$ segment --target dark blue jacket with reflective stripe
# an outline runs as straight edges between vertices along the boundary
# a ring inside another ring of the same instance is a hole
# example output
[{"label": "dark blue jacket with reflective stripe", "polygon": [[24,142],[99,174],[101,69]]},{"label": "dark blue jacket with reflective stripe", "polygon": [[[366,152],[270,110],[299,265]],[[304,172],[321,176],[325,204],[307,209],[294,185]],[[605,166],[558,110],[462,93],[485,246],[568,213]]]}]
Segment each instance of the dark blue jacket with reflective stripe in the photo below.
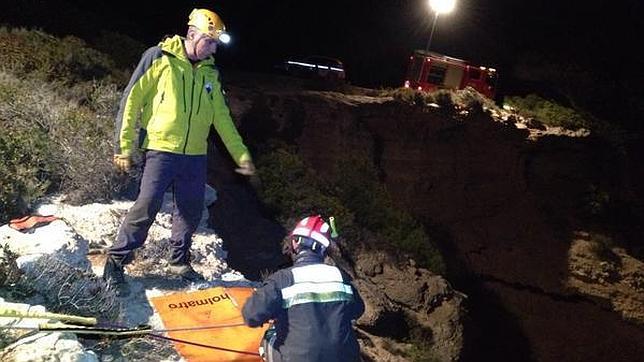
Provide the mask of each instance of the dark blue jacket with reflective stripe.
[{"label": "dark blue jacket with reflective stripe", "polygon": [[359,361],[359,347],[353,330],[351,321],[360,317],[364,311],[364,304],[357,290],[352,284],[349,276],[336,267],[325,264],[318,255],[305,249],[297,255],[293,267],[281,270],[270,276],[264,283],[247,301],[243,308],[243,317],[248,326],[257,327],[271,319],[275,320],[277,338],[273,346],[280,352],[283,361]]}]

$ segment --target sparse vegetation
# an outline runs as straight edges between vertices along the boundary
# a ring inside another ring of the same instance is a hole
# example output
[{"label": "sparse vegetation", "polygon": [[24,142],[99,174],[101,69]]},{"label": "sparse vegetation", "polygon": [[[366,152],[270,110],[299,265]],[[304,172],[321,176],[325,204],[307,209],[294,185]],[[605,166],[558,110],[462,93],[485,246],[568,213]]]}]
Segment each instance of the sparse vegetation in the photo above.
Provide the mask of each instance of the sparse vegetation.
[{"label": "sparse vegetation", "polygon": [[427,234],[422,225],[403,210],[395,206],[392,199],[380,182],[375,168],[368,160],[366,156],[346,160],[337,165],[335,176],[330,181],[336,196],[343,204],[354,213],[356,222],[367,229],[375,232],[395,246],[410,254],[418,261],[420,265],[440,274],[444,273],[445,269],[444,261],[433,240]]},{"label": "sparse vegetation", "polygon": [[435,356],[429,348],[425,345],[418,343],[416,343],[411,345],[409,349],[405,352],[410,361],[415,362],[437,362],[441,360]]},{"label": "sparse vegetation", "polygon": [[24,274],[20,283],[31,287],[44,297],[47,310],[65,314],[96,317],[102,320],[116,320],[120,312],[120,302],[114,291],[109,288],[107,283],[90,270],[83,270],[68,264],[60,259],[55,255],[47,255],[38,259]]},{"label": "sparse vegetation", "polygon": [[17,283],[22,274],[16,265],[17,254],[13,253],[5,244],[0,250],[0,297],[5,298],[10,296],[15,283]]},{"label": "sparse vegetation", "polygon": [[113,61],[106,55],[87,46],[85,42],[77,37],[67,36],[61,39],[36,30],[0,28],[0,46],[3,50],[0,54],[0,69],[22,78],[34,78],[44,81],[57,81],[69,85],[96,79],[110,79],[122,83],[124,74],[116,70]]},{"label": "sparse vegetation", "polygon": [[445,269],[444,261],[434,242],[425,232],[422,226],[407,213],[395,207],[389,195],[380,183],[375,170],[366,159],[357,158],[343,162],[339,165],[334,177],[324,178],[314,175],[293,148],[278,146],[258,159],[260,174],[263,184],[262,199],[284,225],[290,225],[298,216],[314,213],[336,217],[341,234],[352,243],[367,237],[365,229],[375,233],[380,240],[412,256],[422,266],[437,273],[443,273]]},{"label": "sparse vegetation", "polygon": [[601,234],[595,233],[591,233],[590,238],[591,252],[599,259],[605,261],[614,260],[615,256],[611,249],[615,246],[615,242],[611,237]]},{"label": "sparse vegetation", "polygon": [[498,107],[494,100],[486,97],[474,89],[474,88],[468,87],[467,88],[453,92],[452,95],[453,102],[457,104],[466,109],[474,110],[472,109],[480,110],[484,108],[487,109],[494,109],[498,110]]},{"label": "sparse vegetation", "polygon": [[421,105],[426,104],[425,93],[409,88],[400,88],[380,90],[379,96],[391,96],[395,101],[406,104]]},{"label": "sparse vegetation", "polygon": [[551,126],[557,126],[568,129],[575,130],[582,128],[591,128],[591,123],[573,109],[561,105],[553,101],[545,99],[535,94],[531,94],[525,97],[508,97],[506,103],[512,107],[522,116],[533,118],[546,125]]},{"label": "sparse vegetation", "polygon": [[262,199],[266,205],[282,224],[290,226],[301,215],[319,213],[325,216],[335,216],[339,223],[338,227],[342,228],[341,233],[348,238],[358,237],[359,232],[355,227],[353,213],[337,198],[323,192],[324,186],[319,178],[312,174],[302,159],[296,154],[296,150],[283,145],[274,145],[272,149],[259,157],[257,161],[260,176],[263,185],[261,195]]},{"label": "sparse vegetation", "polygon": [[461,90],[439,89],[432,92],[425,92],[408,88],[385,89],[378,92],[377,96],[392,97],[395,101],[406,104],[425,107],[431,104],[438,105],[441,110],[446,111],[453,111],[456,107],[469,110],[480,111],[483,109],[494,109],[498,108],[493,100],[489,99],[470,87]]},{"label": "sparse vegetation", "polygon": [[111,157],[113,146],[113,119],[118,103],[119,94],[114,82],[118,77],[118,72],[111,70],[113,65],[107,56],[89,48],[78,38],[68,37],[61,40],[38,31],[4,29],[0,30],[0,46],[8,50],[0,53],[0,127],[4,130],[0,135],[0,157],[3,161],[0,165],[0,221],[4,222],[10,217],[25,213],[33,201],[48,192],[61,191],[68,193],[70,203],[111,198],[118,184],[111,165]]},{"label": "sparse vegetation", "polygon": [[437,362],[441,360],[432,349],[434,343],[432,339],[431,331],[421,327],[417,327],[410,330],[410,335],[408,339],[409,347],[404,353],[412,362]]},{"label": "sparse vegetation", "polygon": [[448,109],[452,109],[454,105],[452,98],[453,91],[449,90],[439,90],[432,92],[425,92],[409,88],[402,88],[388,89],[381,90],[378,94],[379,96],[388,97],[392,97],[395,101],[406,104],[424,107],[432,103],[434,103],[440,106]]}]

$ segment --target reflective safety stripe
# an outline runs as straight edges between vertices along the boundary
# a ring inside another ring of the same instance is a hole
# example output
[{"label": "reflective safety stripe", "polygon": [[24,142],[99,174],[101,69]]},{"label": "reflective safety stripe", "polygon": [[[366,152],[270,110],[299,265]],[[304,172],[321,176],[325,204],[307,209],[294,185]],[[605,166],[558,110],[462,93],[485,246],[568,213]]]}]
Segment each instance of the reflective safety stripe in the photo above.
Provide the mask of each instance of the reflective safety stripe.
[{"label": "reflective safety stripe", "polygon": [[341,301],[349,301],[353,300],[353,292],[351,286],[343,282],[342,276],[339,270],[335,267],[324,264],[315,264],[291,269],[294,279],[294,284],[281,290],[283,299],[283,308],[289,308],[294,305],[306,303],[321,303]]},{"label": "reflective safety stripe", "polygon": [[309,282],[314,282],[318,283],[325,282],[343,282],[342,276],[338,268],[324,264],[313,264],[301,267],[296,267],[291,270],[294,278],[294,283]]},{"label": "reflective safety stripe", "polygon": [[298,295],[310,293],[323,294],[334,292],[341,292],[351,294],[353,294],[350,286],[340,282],[331,282],[329,283],[299,283],[282,289],[282,295],[284,299],[292,298]]},{"label": "reflective safety stripe", "polygon": [[322,234],[316,231],[312,231],[310,237],[315,240],[319,242],[326,247],[328,247],[330,243],[328,239]]},{"label": "reflective safety stripe", "polygon": [[349,301],[353,300],[353,294],[351,286],[337,282],[332,282],[328,283],[303,283],[295,284],[289,287],[282,289],[283,307],[288,308],[295,305],[307,303],[322,303],[342,301]]},{"label": "reflective safety stripe", "polygon": [[305,227],[297,227],[299,228],[295,228],[292,233],[294,235],[299,235],[308,237],[310,234],[311,230]]}]

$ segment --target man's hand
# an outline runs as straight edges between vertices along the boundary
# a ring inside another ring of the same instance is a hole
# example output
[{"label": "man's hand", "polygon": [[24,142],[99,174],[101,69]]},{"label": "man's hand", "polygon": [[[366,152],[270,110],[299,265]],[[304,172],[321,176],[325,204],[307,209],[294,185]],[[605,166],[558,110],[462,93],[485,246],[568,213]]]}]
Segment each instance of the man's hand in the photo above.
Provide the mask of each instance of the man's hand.
[{"label": "man's hand", "polygon": [[131,158],[129,155],[119,154],[115,154],[113,160],[114,164],[118,171],[123,173],[127,172],[131,169],[132,163]]},{"label": "man's hand", "polygon": [[255,174],[255,167],[252,161],[248,160],[241,162],[240,167],[234,170],[238,173],[247,176],[251,176]]}]

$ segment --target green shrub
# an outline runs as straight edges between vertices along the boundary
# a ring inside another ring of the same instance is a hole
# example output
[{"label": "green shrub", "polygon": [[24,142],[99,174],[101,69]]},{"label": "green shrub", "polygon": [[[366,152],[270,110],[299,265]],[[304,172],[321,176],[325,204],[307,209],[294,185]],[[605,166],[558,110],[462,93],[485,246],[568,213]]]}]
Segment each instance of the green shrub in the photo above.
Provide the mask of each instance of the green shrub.
[{"label": "green shrub", "polygon": [[[35,108],[44,107],[45,101],[22,96],[28,93],[23,83],[5,74],[0,73],[0,128],[4,129],[0,134],[0,196],[0,221],[26,212],[30,203],[43,195],[48,189],[51,183],[51,176],[55,167],[49,160],[49,152],[51,144],[47,134],[48,129],[40,114],[46,109],[35,110]],[[31,108],[24,108],[26,103],[31,103]],[[34,98],[39,98],[37,94],[33,92]]]},{"label": "green shrub", "polygon": [[359,158],[341,162],[333,178],[323,179],[311,172],[311,168],[298,156],[295,149],[275,144],[272,149],[258,158],[258,168],[263,187],[260,195],[263,201],[282,223],[289,227],[295,219],[303,215],[319,213],[325,216],[336,216],[341,234],[348,240],[355,241],[367,236],[365,229],[373,233],[381,240],[387,241],[390,245],[412,255],[420,265],[438,273],[444,273],[445,267],[442,257],[420,224],[408,214],[396,208],[382,185],[374,168],[364,159]]},{"label": "green shrub", "polygon": [[[109,199],[117,186],[111,162],[113,146],[113,115],[119,98],[115,86],[98,82],[88,82],[77,84],[75,89],[67,88],[59,83],[46,82],[32,78],[20,79],[0,71],[0,125],[5,131],[0,134],[0,156],[3,161],[0,165],[0,220],[26,212],[30,204],[46,192],[62,191],[68,193],[72,202]],[[74,95],[82,94],[81,100]]]},{"label": "green shrub", "polygon": [[499,107],[495,104],[494,100],[487,97],[480,93],[472,87],[466,87],[465,89],[454,91],[452,95],[453,102],[467,109],[479,111],[483,109],[493,109],[499,111]]},{"label": "green shrub", "polygon": [[6,293],[5,287],[11,287],[18,282],[22,273],[18,267],[16,261],[18,255],[11,251],[8,245],[4,245],[0,247],[0,297],[4,298],[6,297]]},{"label": "green shrub", "polygon": [[427,103],[434,103],[438,105],[443,109],[450,110],[454,108],[453,91],[440,89],[435,91],[434,91],[427,94],[428,100],[427,98]]},{"label": "green shrub", "polygon": [[68,36],[60,39],[37,30],[15,29],[0,28],[0,46],[3,50],[0,54],[0,70],[14,74],[19,77],[33,77],[41,80],[62,82],[70,85],[79,82],[105,78],[116,74],[113,61],[106,55],[96,50],[89,48],[83,40],[72,36]]},{"label": "green shrub", "polygon": [[525,97],[508,97],[506,103],[516,109],[519,114],[525,117],[531,117],[536,119],[542,123],[551,126],[557,126],[572,130],[576,130],[582,128],[590,128],[590,123],[577,112],[570,108],[560,105],[553,101],[547,100],[534,94],[531,94]]},{"label": "green shrub", "polygon": [[427,344],[417,343],[413,343],[410,347],[406,352],[408,359],[413,362],[436,362],[440,361],[440,358],[436,357],[432,351]]},{"label": "green shrub", "polygon": [[318,213],[325,216],[334,216],[343,225],[343,234],[348,237],[355,236],[356,232],[353,222],[353,213],[346,208],[338,198],[323,192],[323,186],[292,148],[284,146],[277,146],[267,153],[260,155],[257,161],[259,166],[258,170],[263,186],[260,195],[266,206],[274,213],[278,220],[289,227],[292,222],[303,215],[314,214]]},{"label": "green shrub", "polygon": [[438,105],[443,112],[451,112],[457,106],[473,111],[481,111],[484,107],[488,109],[498,109],[494,101],[484,96],[471,87],[462,90],[438,89],[430,92],[426,92],[402,87],[393,89],[384,89],[379,92],[377,96],[387,96],[392,97],[394,101],[406,104],[425,107],[431,104]]},{"label": "green shrub", "polygon": [[50,185],[49,176],[51,172],[47,160],[48,141],[45,134],[41,131],[29,132],[5,128],[7,123],[0,119],[0,125],[6,130],[0,134],[0,158],[2,162],[0,166],[0,219],[4,220],[25,213],[32,202],[43,195]]},{"label": "green shrub", "polygon": [[372,231],[402,250],[412,255],[420,265],[440,274],[445,272],[444,260],[435,245],[435,241],[430,239],[422,225],[406,212],[395,206],[390,196],[382,184],[375,168],[365,155],[342,161],[338,164],[335,179],[330,180],[334,191],[337,198],[343,201],[347,208],[354,213],[356,222],[367,229]]},{"label": "green shrub", "polygon": [[[110,199],[122,187],[112,167],[113,139],[113,121],[120,96],[116,86],[124,84],[125,73],[114,69],[114,62],[106,55],[89,47],[81,40],[71,36],[60,39],[36,30],[0,28],[0,97],[0,126],[3,130],[0,137],[0,224],[10,217],[26,213],[33,202],[47,192],[62,192],[67,195],[69,202],[78,203]],[[120,39],[119,44],[137,47],[130,42]]]},{"label": "green shrub", "polygon": [[406,104],[421,105],[426,105],[426,94],[420,91],[409,88],[402,87],[394,89],[382,90],[379,95],[382,96],[388,96],[392,97],[395,101]]}]

